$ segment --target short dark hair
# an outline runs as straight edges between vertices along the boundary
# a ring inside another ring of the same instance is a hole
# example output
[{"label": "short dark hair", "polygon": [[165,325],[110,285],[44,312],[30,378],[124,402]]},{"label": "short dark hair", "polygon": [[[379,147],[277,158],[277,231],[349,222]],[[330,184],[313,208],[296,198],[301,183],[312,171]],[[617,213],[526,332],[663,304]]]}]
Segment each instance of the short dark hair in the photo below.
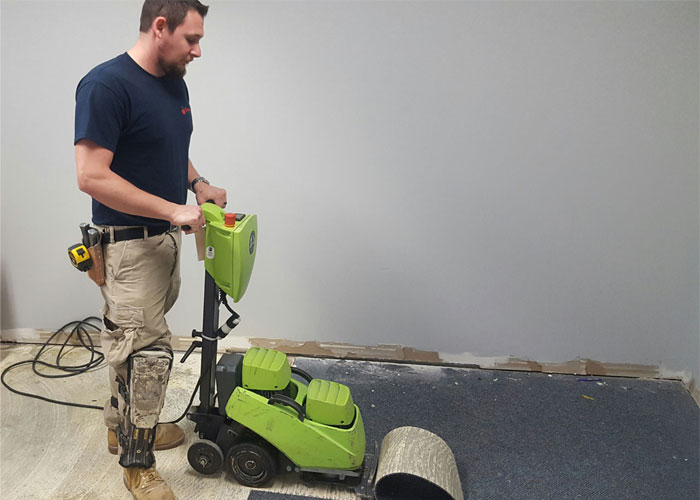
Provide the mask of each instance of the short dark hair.
[{"label": "short dark hair", "polygon": [[146,33],[149,29],[156,17],[162,16],[166,18],[168,27],[171,32],[182,23],[189,10],[195,10],[204,18],[208,11],[209,7],[204,5],[198,0],[145,0],[142,9],[140,21],[140,31]]}]

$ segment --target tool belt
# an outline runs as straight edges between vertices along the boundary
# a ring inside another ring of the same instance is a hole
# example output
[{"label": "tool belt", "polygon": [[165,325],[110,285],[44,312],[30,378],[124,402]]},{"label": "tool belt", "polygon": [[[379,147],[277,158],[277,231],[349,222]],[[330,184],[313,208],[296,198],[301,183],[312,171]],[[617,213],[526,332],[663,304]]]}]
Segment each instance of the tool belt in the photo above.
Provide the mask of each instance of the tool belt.
[{"label": "tool belt", "polygon": [[73,266],[82,271],[86,271],[89,278],[99,286],[103,285],[105,281],[105,270],[103,250],[103,245],[123,241],[147,238],[178,230],[178,226],[162,226],[158,227],[138,226],[117,229],[110,227],[95,228],[83,222],[80,226],[83,235],[82,242],[71,246],[68,251]]},{"label": "tool belt", "polygon": [[96,246],[89,249],[91,255],[95,262],[92,268],[88,271],[88,275],[98,286],[102,286],[105,281],[104,269],[103,246],[110,243],[116,243],[122,241],[141,239],[159,235],[177,230],[177,226],[170,225],[158,227],[138,226],[119,229],[102,229],[100,241]]}]

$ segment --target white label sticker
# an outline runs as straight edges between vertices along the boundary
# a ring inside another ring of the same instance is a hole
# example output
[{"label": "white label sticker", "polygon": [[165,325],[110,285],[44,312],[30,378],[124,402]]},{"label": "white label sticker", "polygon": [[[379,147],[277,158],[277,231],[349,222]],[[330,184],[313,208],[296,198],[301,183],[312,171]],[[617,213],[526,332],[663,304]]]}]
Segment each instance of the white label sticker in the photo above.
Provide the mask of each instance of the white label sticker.
[{"label": "white label sticker", "polygon": [[213,246],[208,246],[206,250],[206,258],[209,259],[213,259],[215,254],[215,251]]}]

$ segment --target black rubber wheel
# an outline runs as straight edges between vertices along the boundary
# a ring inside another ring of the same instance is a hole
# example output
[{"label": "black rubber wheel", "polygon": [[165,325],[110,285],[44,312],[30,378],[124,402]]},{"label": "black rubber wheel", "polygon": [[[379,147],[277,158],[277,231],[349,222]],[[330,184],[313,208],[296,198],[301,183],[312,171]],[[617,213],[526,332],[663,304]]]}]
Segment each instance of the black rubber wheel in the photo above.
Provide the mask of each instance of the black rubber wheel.
[{"label": "black rubber wheel", "polygon": [[226,461],[229,469],[237,481],[244,486],[255,487],[261,487],[266,485],[274,478],[276,471],[276,465],[275,454],[267,445],[257,442],[246,441],[233,445],[227,454]]},{"label": "black rubber wheel", "polygon": [[223,453],[220,447],[215,443],[209,440],[198,440],[189,447],[187,455],[190,465],[198,472],[205,475],[210,475],[220,471],[222,467],[224,459]]}]

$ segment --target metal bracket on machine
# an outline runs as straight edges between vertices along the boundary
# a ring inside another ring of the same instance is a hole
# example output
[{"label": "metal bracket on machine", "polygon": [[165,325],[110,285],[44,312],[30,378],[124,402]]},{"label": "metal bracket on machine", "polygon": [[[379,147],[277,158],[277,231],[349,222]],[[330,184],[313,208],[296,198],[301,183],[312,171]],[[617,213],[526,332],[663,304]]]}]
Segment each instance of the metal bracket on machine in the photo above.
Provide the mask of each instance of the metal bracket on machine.
[{"label": "metal bracket on machine", "polygon": [[365,455],[360,483],[354,488],[356,495],[363,500],[372,500],[375,498],[374,493],[374,482],[378,465],[379,451],[377,441],[374,442],[373,450]]}]

